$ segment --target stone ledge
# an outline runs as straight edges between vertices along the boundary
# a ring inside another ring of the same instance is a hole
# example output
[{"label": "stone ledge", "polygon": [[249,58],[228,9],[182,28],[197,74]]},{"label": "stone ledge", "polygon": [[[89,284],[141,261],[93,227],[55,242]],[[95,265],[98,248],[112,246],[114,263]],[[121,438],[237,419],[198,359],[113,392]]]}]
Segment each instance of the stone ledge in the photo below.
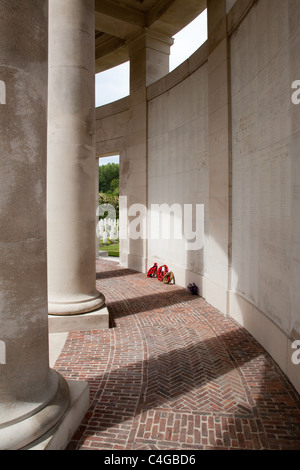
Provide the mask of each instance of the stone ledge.
[{"label": "stone ledge", "polygon": [[72,315],[48,315],[49,333],[61,333],[75,331],[83,331],[99,329],[109,328],[109,312],[106,305],[98,310],[82,314]]},{"label": "stone ledge", "polygon": [[98,257],[108,257],[109,255],[107,251],[100,251],[99,249],[99,253]]}]

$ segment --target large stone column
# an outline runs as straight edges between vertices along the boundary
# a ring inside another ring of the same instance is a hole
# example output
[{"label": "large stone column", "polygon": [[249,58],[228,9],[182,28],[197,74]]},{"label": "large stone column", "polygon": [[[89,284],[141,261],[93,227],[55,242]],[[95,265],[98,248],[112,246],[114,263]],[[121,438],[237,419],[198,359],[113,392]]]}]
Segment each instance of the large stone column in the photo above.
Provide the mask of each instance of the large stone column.
[{"label": "large stone column", "polygon": [[27,446],[55,426],[66,410],[69,400],[68,386],[62,377],[49,368],[48,342],[47,286],[46,223],[46,163],[47,141],[47,64],[48,0],[0,0],[0,79],[2,86],[2,97],[0,107],[0,319],[0,449],[16,450]]},{"label": "large stone column", "polygon": [[94,138],[95,116],[95,51],[94,0],[49,0],[49,100],[48,123],[48,197],[48,275],[49,313],[53,315],[65,315],[86,313],[100,309],[104,304],[104,299],[96,289],[95,246],[96,227],[95,182],[95,145]]}]

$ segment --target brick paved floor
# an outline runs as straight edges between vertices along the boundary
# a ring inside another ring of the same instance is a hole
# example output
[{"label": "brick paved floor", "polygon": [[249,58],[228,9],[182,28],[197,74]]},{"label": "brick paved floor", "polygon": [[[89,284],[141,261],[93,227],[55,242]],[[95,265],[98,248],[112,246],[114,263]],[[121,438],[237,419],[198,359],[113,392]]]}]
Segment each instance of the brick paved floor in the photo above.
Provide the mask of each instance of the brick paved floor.
[{"label": "brick paved floor", "polygon": [[149,279],[144,275],[121,267],[113,261],[97,260],[97,286],[105,295],[111,315],[111,329],[70,333],[64,348],[54,367],[67,378],[88,381],[90,385],[91,405],[81,426],[73,437],[68,449],[158,450],[237,449],[300,449],[300,406],[299,395],[266,352],[247,332],[231,319],[225,317],[199,297],[190,295],[188,291],[175,285],[165,285],[154,279]]}]

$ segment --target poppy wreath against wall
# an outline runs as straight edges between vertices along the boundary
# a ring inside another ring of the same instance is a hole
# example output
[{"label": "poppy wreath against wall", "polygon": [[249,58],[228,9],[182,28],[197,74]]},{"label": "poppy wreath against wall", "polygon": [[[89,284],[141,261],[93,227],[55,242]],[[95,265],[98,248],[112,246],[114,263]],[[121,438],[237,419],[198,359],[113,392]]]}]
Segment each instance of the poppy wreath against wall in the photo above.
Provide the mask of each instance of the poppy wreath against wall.
[{"label": "poppy wreath against wall", "polygon": [[156,278],[160,281],[166,284],[170,284],[171,283],[175,284],[175,277],[173,272],[169,270],[167,265],[163,265],[158,268],[158,267],[157,263],[154,263],[150,268],[147,273],[147,277],[150,278]]},{"label": "poppy wreath against wall", "polygon": [[174,285],[175,283],[175,277],[173,272],[172,271],[168,271],[163,278],[163,281],[165,284],[169,284],[173,282]]},{"label": "poppy wreath against wall", "polygon": [[168,273],[169,270],[167,265],[163,265],[159,267],[157,271],[157,278],[159,281],[163,281],[164,276]]},{"label": "poppy wreath against wall", "polygon": [[157,272],[158,266],[157,268],[157,263],[153,263],[155,264],[148,270],[147,277],[153,278],[157,276]]}]

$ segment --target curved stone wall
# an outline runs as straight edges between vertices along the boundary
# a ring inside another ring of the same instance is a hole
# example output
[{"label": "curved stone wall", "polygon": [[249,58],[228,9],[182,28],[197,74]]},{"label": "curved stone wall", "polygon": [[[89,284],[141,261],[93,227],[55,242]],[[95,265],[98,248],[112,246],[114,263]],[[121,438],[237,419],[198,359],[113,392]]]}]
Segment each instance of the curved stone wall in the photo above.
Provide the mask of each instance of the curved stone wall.
[{"label": "curved stone wall", "polygon": [[[171,88],[148,101],[148,229],[148,247],[149,265],[156,261],[159,265],[166,263],[176,274],[177,282],[184,286],[188,281],[190,271],[194,276],[194,280],[198,285],[207,268],[205,258],[205,250],[202,243],[200,232],[198,245],[190,243],[188,232],[202,230],[201,220],[195,227],[196,204],[203,205],[205,220],[205,229],[208,233],[208,196],[209,170],[208,147],[208,101],[207,62]],[[159,224],[159,232],[153,236],[151,222],[151,215],[158,216],[155,211],[159,212],[159,218],[153,220],[153,224]],[[172,222],[170,229],[165,222],[170,210]],[[188,210],[192,210],[194,225],[188,215]],[[176,227],[172,227],[172,223],[179,224],[179,229],[176,233]]]},{"label": "curved stone wall", "polygon": [[[177,282],[184,287],[189,282],[196,282],[207,301],[245,326],[275,359],[296,387],[300,391],[299,366],[292,362],[293,344],[300,336],[299,288],[300,272],[299,242],[300,236],[299,189],[299,105],[292,104],[292,82],[300,78],[300,68],[297,54],[300,49],[300,6],[298,2],[263,0],[239,0],[231,2],[209,0],[208,5],[208,41],[189,59],[171,73],[147,87],[147,198],[148,210],[153,205],[167,204],[166,210],[180,208],[183,215],[185,204],[204,205],[204,247],[194,251],[186,250],[186,240],[157,240],[150,237],[151,222],[148,216],[147,266],[154,262],[165,263],[175,272]],[[131,159],[127,144],[127,135],[133,102],[126,100],[98,110],[97,133],[98,155],[108,153],[112,147],[120,153],[122,194],[126,195],[126,177]],[[127,166],[122,171],[122,153]],[[197,223],[194,215],[193,230]]]},{"label": "curved stone wall", "polygon": [[299,285],[299,237],[300,233],[299,214],[296,208],[299,203],[299,172],[297,166],[299,147],[299,110],[291,101],[291,83],[300,76],[299,63],[296,55],[300,45],[300,6],[297,2],[261,0],[254,4],[243,21],[230,37],[231,55],[232,137],[232,168],[233,172],[232,207],[232,294],[231,313],[250,330],[276,359],[285,371],[300,376],[291,361],[292,349],[290,344],[300,336]]}]

